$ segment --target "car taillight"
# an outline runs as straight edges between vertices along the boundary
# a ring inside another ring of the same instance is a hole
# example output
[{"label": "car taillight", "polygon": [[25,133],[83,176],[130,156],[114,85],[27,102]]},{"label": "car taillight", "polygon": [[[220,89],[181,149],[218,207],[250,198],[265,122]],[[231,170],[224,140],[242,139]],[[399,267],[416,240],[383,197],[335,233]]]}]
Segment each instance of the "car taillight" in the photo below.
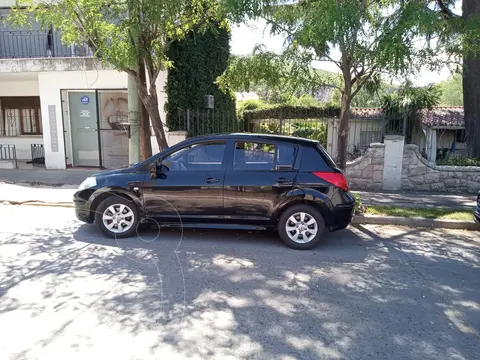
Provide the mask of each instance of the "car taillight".
[{"label": "car taillight", "polygon": [[314,175],[336,186],[345,191],[349,190],[348,189],[348,185],[347,181],[345,177],[342,173],[328,172],[313,172]]}]

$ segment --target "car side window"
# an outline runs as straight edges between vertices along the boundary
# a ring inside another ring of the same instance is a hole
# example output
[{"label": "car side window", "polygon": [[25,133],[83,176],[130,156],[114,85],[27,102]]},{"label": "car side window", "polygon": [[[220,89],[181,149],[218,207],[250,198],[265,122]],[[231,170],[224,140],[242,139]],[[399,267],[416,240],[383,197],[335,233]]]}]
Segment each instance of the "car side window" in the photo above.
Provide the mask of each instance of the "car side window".
[{"label": "car side window", "polygon": [[293,168],[296,154],[298,148],[289,144],[280,144],[277,146],[276,161],[276,170],[289,170]]},{"label": "car side window", "polygon": [[238,140],[235,144],[234,164],[233,165],[234,170],[273,170],[274,164],[276,147],[272,144],[239,141]]},{"label": "car side window", "polygon": [[162,164],[168,167],[170,171],[193,171],[197,170],[200,171],[221,170],[223,159],[225,152],[226,144],[224,141],[219,143],[196,144],[183,148],[169,155],[162,160]]}]

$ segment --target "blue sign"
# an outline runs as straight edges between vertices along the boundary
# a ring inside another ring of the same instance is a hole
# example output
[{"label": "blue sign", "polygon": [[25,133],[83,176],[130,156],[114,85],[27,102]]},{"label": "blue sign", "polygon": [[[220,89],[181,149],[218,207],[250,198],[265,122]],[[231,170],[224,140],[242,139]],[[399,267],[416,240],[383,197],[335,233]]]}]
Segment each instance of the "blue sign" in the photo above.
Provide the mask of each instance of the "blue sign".
[{"label": "blue sign", "polygon": [[84,105],[88,105],[90,101],[89,97],[85,95],[81,97],[81,103]]}]

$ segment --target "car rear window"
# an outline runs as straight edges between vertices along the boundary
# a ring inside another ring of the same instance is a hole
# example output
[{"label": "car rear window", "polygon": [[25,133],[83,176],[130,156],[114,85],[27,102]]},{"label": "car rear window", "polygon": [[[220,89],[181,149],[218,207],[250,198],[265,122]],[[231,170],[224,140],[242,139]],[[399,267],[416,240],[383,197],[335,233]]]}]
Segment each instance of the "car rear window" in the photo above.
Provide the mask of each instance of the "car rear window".
[{"label": "car rear window", "polygon": [[322,146],[318,144],[314,146],[307,146],[303,147],[302,152],[302,156],[301,163],[300,167],[301,171],[331,171],[337,167],[335,163],[328,153],[324,150]]},{"label": "car rear window", "polygon": [[323,147],[322,145],[318,144],[317,145],[317,151],[319,151],[321,155],[327,164],[332,168],[337,168],[337,166],[335,162],[330,155]]}]

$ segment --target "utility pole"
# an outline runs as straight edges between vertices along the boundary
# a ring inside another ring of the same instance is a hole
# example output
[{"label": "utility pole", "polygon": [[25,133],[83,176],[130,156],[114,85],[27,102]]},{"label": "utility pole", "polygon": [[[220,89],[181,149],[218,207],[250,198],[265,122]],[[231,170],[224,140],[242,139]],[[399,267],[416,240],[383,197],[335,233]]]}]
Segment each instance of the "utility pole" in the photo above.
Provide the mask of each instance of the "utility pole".
[{"label": "utility pole", "polygon": [[131,164],[139,162],[141,158],[140,155],[140,122],[139,99],[137,85],[135,78],[131,75],[128,75],[128,110],[129,118],[128,116],[130,132],[129,145],[129,164]]},{"label": "utility pole", "polygon": [[[129,142],[129,164],[133,164],[139,162],[141,158],[140,153],[140,113],[138,89],[135,78],[129,74],[128,77],[128,102],[129,124],[129,135],[130,133]],[[137,53],[138,53],[137,32],[134,28],[130,30],[132,39],[135,39],[133,44],[137,49]],[[129,16],[133,15],[129,7],[128,12]]]}]

